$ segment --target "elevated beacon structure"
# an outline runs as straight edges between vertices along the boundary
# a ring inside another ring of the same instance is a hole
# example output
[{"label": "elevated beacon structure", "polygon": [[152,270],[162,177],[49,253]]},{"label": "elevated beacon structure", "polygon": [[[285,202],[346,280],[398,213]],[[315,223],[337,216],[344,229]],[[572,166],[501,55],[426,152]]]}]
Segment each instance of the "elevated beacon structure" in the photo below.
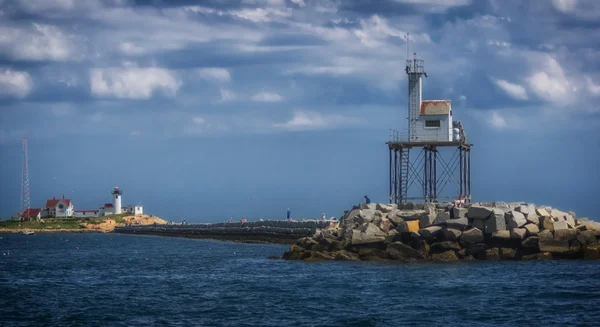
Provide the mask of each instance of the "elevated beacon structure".
[{"label": "elevated beacon structure", "polygon": [[[423,60],[417,58],[415,52],[412,59],[407,58],[405,71],[408,76],[408,130],[403,132],[392,130],[388,144],[389,151],[390,183],[390,203],[403,203],[409,200],[422,199],[426,202],[436,202],[444,198],[449,200],[463,198],[468,202],[471,198],[470,185],[470,150],[472,145],[467,142],[466,135],[461,122],[453,120],[453,114],[450,100],[422,100],[422,83],[423,77],[427,77]],[[440,150],[444,148],[455,149],[454,153],[449,159],[444,159]]]},{"label": "elevated beacon structure", "polygon": [[112,195],[112,199],[114,210],[114,214],[122,214],[121,199],[122,192],[117,185],[116,185],[111,193]]}]

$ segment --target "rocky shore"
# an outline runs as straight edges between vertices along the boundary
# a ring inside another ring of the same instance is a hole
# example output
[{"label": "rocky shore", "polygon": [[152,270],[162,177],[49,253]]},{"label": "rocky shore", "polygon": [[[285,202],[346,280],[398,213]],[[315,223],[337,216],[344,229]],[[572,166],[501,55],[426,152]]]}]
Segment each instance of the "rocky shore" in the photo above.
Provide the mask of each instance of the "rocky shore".
[{"label": "rocky shore", "polygon": [[558,259],[600,259],[600,224],[585,218],[577,218],[575,213],[562,211],[549,207],[523,203],[494,202],[467,204],[463,208],[453,207],[450,203],[423,204],[411,203],[399,204],[362,204],[345,213],[339,222],[317,230],[313,236],[298,239],[283,256],[284,259],[312,261],[333,260],[353,260],[400,261],[408,262],[429,261],[449,262],[463,260],[535,260]]}]

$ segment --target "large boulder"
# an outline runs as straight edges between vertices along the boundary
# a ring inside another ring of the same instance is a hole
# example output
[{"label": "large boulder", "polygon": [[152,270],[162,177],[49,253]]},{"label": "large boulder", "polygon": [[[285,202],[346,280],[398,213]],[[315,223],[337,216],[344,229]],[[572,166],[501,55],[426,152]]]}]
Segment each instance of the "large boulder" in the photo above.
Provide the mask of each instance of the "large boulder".
[{"label": "large boulder", "polygon": [[506,228],[505,213],[502,209],[494,208],[489,218],[485,221],[484,225],[484,229],[485,233],[493,233],[507,229]]},{"label": "large boulder", "polygon": [[528,223],[530,224],[526,224],[524,227],[527,231],[528,235],[537,235],[539,232],[540,231],[538,226],[536,224]]},{"label": "large boulder", "polygon": [[548,229],[544,229],[539,232],[538,235],[540,239],[554,239],[554,236],[552,231]]},{"label": "large boulder", "polygon": [[440,253],[444,252],[448,250],[458,251],[461,250],[461,247],[457,242],[453,241],[443,241],[445,242],[440,242],[432,244],[430,248],[430,252],[433,253]]},{"label": "large boulder", "polygon": [[386,249],[389,257],[396,260],[405,260],[420,259],[424,259],[425,257],[424,253],[420,251],[414,249],[400,242],[389,243]]},{"label": "large boulder", "polygon": [[396,209],[388,213],[386,217],[395,225],[397,226],[399,223],[404,221],[405,220],[401,217],[397,215],[400,212]]},{"label": "large boulder", "polygon": [[570,251],[570,246],[569,241],[565,240],[545,239],[541,239],[540,237],[539,246],[541,252],[562,253],[569,253]]},{"label": "large boulder", "polygon": [[527,233],[527,230],[524,228],[515,228],[510,231],[510,237],[511,239],[515,239],[520,241],[524,239]]},{"label": "large boulder", "polygon": [[454,262],[459,260],[457,256],[454,251],[450,250],[440,253],[436,253],[432,254],[431,259],[432,261],[449,262]]},{"label": "large boulder", "polygon": [[477,243],[475,244],[469,244],[466,251],[466,255],[471,255],[475,257],[479,257],[480,258],[484,256],[484,254],[488,247],[488,245],[484,243]]},{"label": "large boulder", "polygon": [[527,221],[524,215],[518,211],[512,210],[507,213],[506,218],[506,227],[509,228],[518,228],[526,224],[528,222]]},{"label": "large boulder", "polygon": [[500,253],[498,248],[492,248],[485,251],[485,260],[492,261],[498,261],[500,258]]},{"label": "large boulder", "polygon": [[376,210],[378,210],[384,213],[388,213],[395,209],[393,204],[382,204],[378,203],[377,205],[376,203]]},{"label": "large boulder", "polygon": [[460,218],[456,219],[453,219],[447,220],[445,224],[447,226],[445,227],[452,228],[462,230],[466,229],[468,226],[468,219],[466,218]]},{"label": "large boulder", "polygon": [[462,232],[460,230],[452,228],[444,228],[442,232],[444,236],[444,239],[448,241],[456,241],[462,234]]},{"label": "large boulder", "polygon": [[528,214],[526,218],[528,222],[533,224],[538,225],[540,224],[540,220],[538,216],[534,213]]},{"label": "large boulder", "polygon": [[560,230],[564,230],[569,229],[569,226],[567,222],[565,221],[557,221],[559,222],[554,222],[551,228],[551,230],[556,231]]},{"label": "large boulder", "polygon": [[477,228],[483,231],[484,229],[485,231],[485,220],[483,219],[470,219],[471,227]]},{"label": "large boulder", "polygon": [[525,216],[529,215],[531,213],[529,205],[523,204],[515,208],[515,211],[517,211],[521,213]]},{"label": "large boulder", "polygon": [[334,260],[347,261],[357,261],[360,259],[359,258],[358,254],[351,252],[343,250],[336,252],[334,258],[336,259]]},{"label": "large boulder", "polygon": [[543,208],[537,208],[536,211],[537,215],[543,217],[550,216],[550,214]]},{"label": "large boulder", "polygon": [[460,239],[461,243],[466,244],[471,244],[482,243],[484,240],[483,233],[480,229],[476,228],[472,228],[464,231]]},{"label": "large boulder", "polygon": [[557,240],[562,240],[571,241],[576,239],[577,237],[577,230],[571,229],[560,229],[554,231],[554,238]]},{"label": "large boulder", "polygon": [[383,242],[387,234],[380,229],[380,228],[375,225],[371,223],[364,224],[360,229],[353,229],[352,239],[351,243],[354,245],[374,243]]},{"label": "large boulder", "polygon": [[424,228],[420,229],[418,233],[420,234],[422,238],[426,239],[430,239],[442,231],[442,227],[436,226],[431,226]]},{"label": "large boulder", "polygon": [[388,255],[386,251],[380,249],[367,247],[365,248],[359,248],[358,253],[359,256],[361,260],[372,260],[387,259]]},{"label": "large boulder", "polygon": [[365,203],[361,203],[360,205],[360,209],[372,210],[376,210],[376,208],[377,204],[373,203],[368,203],[370,204]]},{"label": "large boulder", "polygon": [[453,214],[453,219],[455,219],[466,218],[467,216],[468,209],[466,208],[458,207],[454,207],[452,208]]},{"label": "large boulder", "polygon": [[424,228],[433,225],[436,218],[436,215],[430,214],[426,214],[422,216],[421,216],[419,220],[419,224],[420,228]]},{"label": "large boulder", "polygon": [[518,260],[518,253],[515,249],[511,248],[500,248],[500,259],[503,260]]},{"label": "large boulder", "polygon": [[469,207],[467,214],[467,218],[474,219],[487,219],[492,213],[493,209],[488,207],[478,206],[473,205]]},{"label": "large boulder", "polygon": [[[447,212],[438,212],[437,215],[436,219],[433,221],[433,225],[445,225],[445,224],[449,219],[450,221],[450,214]],[[426,227],[425,225],[424,227]]]},{"label": "large boulder", "polygon": [[381,222],[379,223],[379,227],[383,232],[387,233],[393,228],[393,224],[392,223],[389,219],[385,218],[381,218]]},{"label": "large boulder", "polygon": [[597,245],[592,245],[590,246],[584,246],[582,250],[584,259],[587,260],[596,260],[600,259],[600,247]]},{"label": "large boulder", "polygon": [[595,232],[593,231],[580,231],[576,237],[579,242],[584,246],[597,244],[598,242],[595,236]]},{"label": "large boulder", "polygon": [[404,211],[399,211],[396,215],[403,219],[407,221],[414,220],[419,220],[421,216],[425,215],[427,213],[423,210],[407,210],[409,211],[402,210]]},{"label": "large boulder", "polygon": [[536,236],[530,236],[521,243],[521,247],[523,248],[534,249],[539,249],[539,242],[540,238]]}]

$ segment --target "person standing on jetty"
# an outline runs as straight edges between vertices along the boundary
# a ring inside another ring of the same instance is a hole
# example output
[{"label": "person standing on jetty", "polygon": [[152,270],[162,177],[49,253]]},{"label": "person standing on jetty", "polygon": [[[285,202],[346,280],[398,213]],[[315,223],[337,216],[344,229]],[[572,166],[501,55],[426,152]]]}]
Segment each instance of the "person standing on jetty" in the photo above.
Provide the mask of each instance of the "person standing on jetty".
[{"label": "person standing on jetty", "polygon": [[287,219],[289,223],[291,220],[291,212],[289,208],[287,210]]},{"label": "person standing on jetty", "polygon": [[367,195],[365,195],[364,198],[365,198],[365,202],[366,204],[370,204],[371,202],[371,201]]}]

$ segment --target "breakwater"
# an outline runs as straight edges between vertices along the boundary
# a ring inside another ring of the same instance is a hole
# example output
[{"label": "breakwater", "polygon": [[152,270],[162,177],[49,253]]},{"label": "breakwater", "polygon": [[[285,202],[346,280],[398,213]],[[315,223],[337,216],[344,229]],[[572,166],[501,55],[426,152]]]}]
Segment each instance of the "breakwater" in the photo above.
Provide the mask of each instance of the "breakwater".
[{"label": "breakwater", "polygon": [[282,256],[286,259],[314,261],[327,260],[380,260],[418,261],[499,260],[589,259],[600,259],[600,223],[584,218],[577,218],[575,212],[565,212],[546,206],[537,207],[532,204],[495,202],[467,204],[463,207],[455,207],[450,203],[425,204],[407,203],[399,205],[377,204],[363,204],[346,212],[340,221],[316,232],[312,237],[301,238]]},{"label": "breakwater", "polygon": [[300,238],[314,235],[317,230],[324,228],[330,225],[330,221],[257,221],[259,222],[233,223],[193,224],[181,225],[148,225],[144,226],[138,225],[116,227],[114,233],[167,236],[212,239],[241,242],[253,242],[270,243],[291,244]]}]

